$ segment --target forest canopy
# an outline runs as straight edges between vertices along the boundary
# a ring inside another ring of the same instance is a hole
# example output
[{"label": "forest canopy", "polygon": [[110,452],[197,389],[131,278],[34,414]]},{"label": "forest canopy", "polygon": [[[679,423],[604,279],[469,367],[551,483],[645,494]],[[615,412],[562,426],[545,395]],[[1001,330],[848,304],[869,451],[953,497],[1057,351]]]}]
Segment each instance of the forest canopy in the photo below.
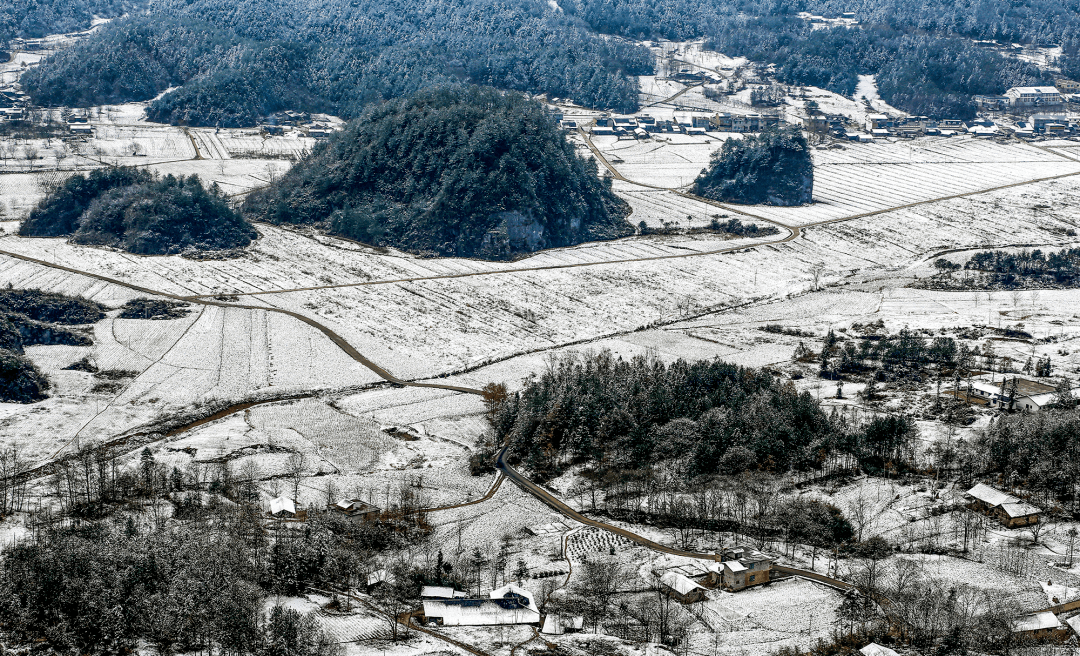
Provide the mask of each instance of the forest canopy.
[{"label": "forest canopy", "polygon": [[652,73],[652,56],[643,46],[598,37],[580,20],[539,0],[512,0],[494,6],[481,0],[407,0],[390,5],[372,0],[301,0],[291,3],[273,3],[266,0],[158,0],[151,15],[121,19],[27,72],[21,82],[38,104],[73,106],[151,100],[170,87],[181,87],[152,102],[147,114],[155,121],[226,127],[251,126],[261,114],[287,109],[333,113],[348,118],[358,116],[368,104],[411,94],[421,89],[458,84],[477,84],[567,98],[586,106],[631,111],[637,108],[637,83],[631,76]]},{"label": "forest canopy", "polygon": [[581,159],[543,107],[516,94],[475,87],[432,90],[374,107],[316,149],[310,157],[290,170],[276,186],[250,196],[243,208],[246,216],[275,223],[315,224],[340,235],[367,243],[441,254],[502,259],[540,249],[622,236],[633,232],[625,219],[629,210],[598,175],[595,161]]},{"label": "forest canopy", "polygon": [[[958,3],[948,0],[932,0],[916,5],[898,0],[670,0],[576,0],[564,3],[568,10],[578,13],[594,30],[637,38],[706,39],[708,47],[730,56],[746,56],[752,61],[775,65],[778,79],[789,84],[818,86],[850,97],[855,93],[859,75],[875,75],[881,97],[897,108],[916,115],[968,119],[975,116],[974,94],[1000,94],[1010,87],[1050,82],[1048,74],[1032,64],[977,44],[973,40],[997,40],[1003,44],[1064,45],[1065,64],[1072,67],[1080,41],[1080,0],[992,0]],[[854,12],[859,24],[855,28],[814,26],[797,14],[804,11],[836,18],[843,12]]]},{"label": "forest canopy", "polygon": [[915,424],[906,416],[878,418],[856,429],[825,413],[814,398],[766,370],[741,367],[717,360],[688,362],[681,359],[669,365],[640,355],[627,362],[606,351],[596,354],[566,357],[550,363],[548,370],[498,406],[494,419],[496,443],[508,442],[510,462],[521,462],[540,478],[554,475],[573,462],[617,473],[667,465],[685,479],[754,470],[779,471],[816,469],[830,455],[841,452],[855,456],[863,467],[873,470],[907,459]]},{"label": "forest canopy", "polygon": [[257,235],[255,229],[229,206],[227,198],[215,187],[206,190],[196,175],[186,177],[158,176],[146,171],[124,168],[110,168],[73,176],[44,198],[20,226],[19,234],[26,236],[69,236],[74,243],[112,246],[133,253],[147,255],[173,254],[191,250],[223,250],[247,246]]},{"label": "forest canopy", "polygon": [[805,137],[798,128],[788,127],[765,131],[757,135],[747,134],[740,139],[728,138],[720,150],[713,153],[709,168],[698,177],[692,188],[695,194],[715,200],[727,202],[789,206],[800,205],[812,202],[814,169],[810,151]]}]

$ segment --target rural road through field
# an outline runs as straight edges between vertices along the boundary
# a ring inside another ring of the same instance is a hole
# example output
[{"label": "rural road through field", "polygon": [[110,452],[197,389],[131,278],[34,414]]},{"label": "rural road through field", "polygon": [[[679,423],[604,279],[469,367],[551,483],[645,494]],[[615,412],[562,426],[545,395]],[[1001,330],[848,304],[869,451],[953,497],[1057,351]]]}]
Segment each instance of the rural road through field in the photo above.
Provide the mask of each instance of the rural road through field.
[{"label": "rural road through field", "polygon": [[[587,134],[581,133],[585,142],[600,162],[618,179],[643,187],[666,190],[774,225],[788,232],[778,239],[700,252],[633,258],[625,258],[573,264],[516,267],[486,271],[361,282],[292,289],[270,290],[246,293],[233,292],[234,296],[249,296],[335,288],[471,277],[533,271],[576,268],[625,263],[687,258],[728,253],[754,247],[789,242],[799,237],[805,228],[859,219],[907,208],[1045,181],[1077,176],[1080,172],[1063,174],[901,205],[884,209],[797,226],[786,225],[725,204],[698,197],[678,189],[669,189],[627,180],[597,149]],[[403,386],[441,389],[465,394],[482,395],[482,390],[463,386],[404,380],[367,358],[332,329],[303,314],[270,306],[245,305],[218,300],[211,295],[182,296],[140,286],[121,280],[0,249],[1,255],[117,285],[146,294],[204,305],[262,311],[286,315],[304,323],[321,332],[350,357],[387,382]],[[497,468],[525,491],[574,521],[619,535],[654,551],[680,556],[713,560],[715,555],[684,551],[660,544],[627,530],[589,518],[576,511],[549,492],[526,478],[505,461],[505,447],[497,456]],[[492,498],[503,481],[501,476],[483,498],[430,511],[443,510],[475,504]],[[803,575],[837,587],[849,585],[840,581],[826,580],[818,574],[792,569],[789,573]]]}]

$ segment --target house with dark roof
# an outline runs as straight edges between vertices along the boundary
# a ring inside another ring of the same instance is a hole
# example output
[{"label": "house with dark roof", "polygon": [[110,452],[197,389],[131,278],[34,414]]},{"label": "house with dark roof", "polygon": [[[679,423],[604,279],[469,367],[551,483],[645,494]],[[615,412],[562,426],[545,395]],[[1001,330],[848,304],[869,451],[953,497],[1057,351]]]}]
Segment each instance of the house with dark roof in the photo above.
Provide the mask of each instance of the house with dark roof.
[{"label": "house with dark roof", "polygon": [[434,622],[442,626],[474,626],[495,625],[540,624],[540,613],[531,592],[517,585],[511,584],[492,591],[487,598],[479,597],[423,598],[423,621]]}]

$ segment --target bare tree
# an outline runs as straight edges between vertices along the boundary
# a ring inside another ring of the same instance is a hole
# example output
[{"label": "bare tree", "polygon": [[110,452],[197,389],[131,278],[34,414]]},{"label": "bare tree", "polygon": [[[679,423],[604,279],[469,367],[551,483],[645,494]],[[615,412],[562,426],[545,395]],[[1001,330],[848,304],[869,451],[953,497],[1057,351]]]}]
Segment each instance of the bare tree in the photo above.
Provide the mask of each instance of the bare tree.
[{"label": "bare tree", "polygon": [[301,452],[295,452],[290,455],[286,462],[286,474],[292,485],[292,498],[295,500],[299,498],[299,488],[303,479],[303,475],[305,468],[305,455]]}]

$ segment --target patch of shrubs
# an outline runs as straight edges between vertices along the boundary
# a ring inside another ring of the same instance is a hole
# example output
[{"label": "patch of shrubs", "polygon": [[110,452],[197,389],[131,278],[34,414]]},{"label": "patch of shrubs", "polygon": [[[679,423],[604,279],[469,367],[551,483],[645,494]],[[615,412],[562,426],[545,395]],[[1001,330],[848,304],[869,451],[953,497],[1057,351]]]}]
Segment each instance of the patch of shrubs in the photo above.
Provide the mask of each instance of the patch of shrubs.
[{"label": "patch of shrubs", "polygon": [[129,319],[160,320],[178,319],[188,315],[190,311],[186,309],[190,304],[184,302],[142,298],[138,298],[127,301],[122,308],[118,318]]},{"label": "patch of shrubs", "polygon": [[104,306],[88,299],[68,296],[61,294],[32,289],[9,289],[0,289],[0,307],[25,316],[32,320],[72,325],[89,324],[94,323],[104,318]]},{"label": "patch of shrubs", "polygon": [[0,349],[0,402],[33,403],[47,398],[50,385],[46,377],[26,356],[4,349]]}]

